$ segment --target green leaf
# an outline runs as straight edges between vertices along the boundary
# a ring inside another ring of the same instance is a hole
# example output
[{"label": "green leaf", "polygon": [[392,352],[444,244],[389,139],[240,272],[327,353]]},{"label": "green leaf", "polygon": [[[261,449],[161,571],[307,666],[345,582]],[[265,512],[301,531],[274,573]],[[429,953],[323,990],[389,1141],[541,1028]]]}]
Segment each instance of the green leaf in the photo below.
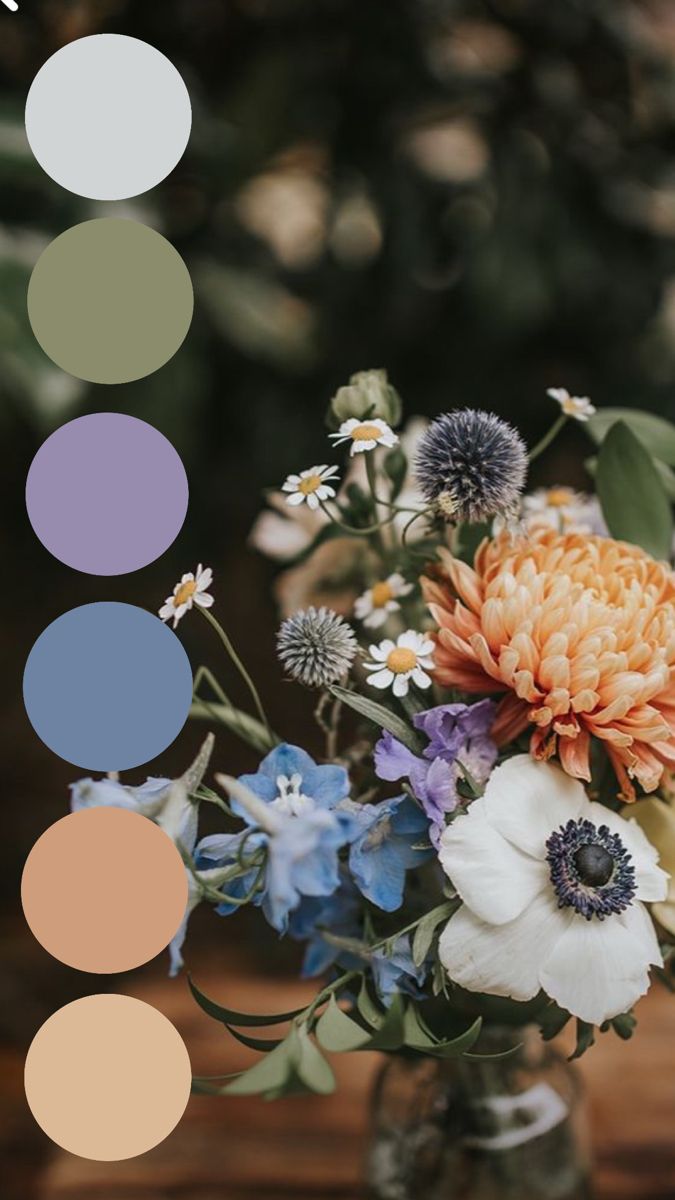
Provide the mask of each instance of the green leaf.
[{"label": "green leaf", "polygon": [[392,483],[391,500],[394,501],[399,496],[405,482],[408,470],[408,460],[400,445],[397,445],[385,455],[383,463],[384,471]]},{"label": "green leaf", "polygon": [[593,1025],[577,1019],[576,1026],[577,1039],[575,1049],[569,1057],[571,1061],[580,1057],[595,1043],[594,1029]]},{"label": "green leaf", "polygon": [[391,1051],[399,1049],[405,1042],[405,1032],[404,1023],[405,1003],[401,993],[396,993],[387,1011],[381,1024],[374,1035],[360,1048],[366,1050],[374,1050]]},{"label": "green leaf", "polygon": [[246,1095],[263,1094],[283,1088],[292,1076],[297,1053],[294,1040],[290,1035],[273,1050],[230,1083],[221,1089],[221,1094],[232,1095]]},{"label": "green leaf", "polygon": [[222,725],[259,753],[267,753],[279,742],[257,719],[234,707],[194,698],[189,714],[192,719],[215,721]]},{"label": "green leaf", "polygon": [[338,1006],[334,995],[331,995],[329,1003],[319,1020],[316,1027],[316,1035],[319,1042],[326,1050],[336,1052],[346,1052],[355,1050],[359,1048],[370,1039],[370,1033],[359,1025]]},{"label": "green leaf", "polygon": [[457,534],[457,556],[469,565],[473,564],[476,551],[483,540],[491,535],[491,525],[487,523],[479,523],[475,524],[463,524],[458,527]]},{"label": "green leaf", "polygon": [[193,996],[201,1008],[211,1017],[227,1025],[232,1025],[248,1027],[260,1027],[276,1025],[292,1020],[305,1010],[300,1009],[278,1014],[247,1014],[227,1008],[216,1003],[199,990],[189,977],[188,983]]},{"label": "green leaf", "polygon": [[620,1015],[611,1019],[609,1023],[617,1035],[623,1040],[628,1040],[632,1037],[637,1025],[637,1020],[631,1011]]},{"label": "green leaf", "polygon": [[616,407],[600,409],[585,423],[585,427],[595,442],[600,446],[610,430],[618,421],[626,425],[651,454],[672,466],[675,466],[675,425],[659,416],[640,410]]},{"label": "green leaf", "polygon": [[380,729],[388,731],[414,753],[420,754],[422,749],[422,742],[415,731],[401,718],[382,705],[370,700],[358,693],[353,692],[333,684],[329,689],[332,695],[376,725]]},{"label": "green leaf", "polygon": [[251,1037],[234,1028],[233,1026],[226,1023],[226,1027],[229,1033],[238,1041],[242,1044],[254,1050],[266,1053],[277,1047],[283,1039],[264,1039]]},{"label": "green leaf", "polygon": [[419,967],[424,961],[431,946],[436,928],[445,918],[450,916],[456,905],[451,901],[445,901],[425,915],[418,924],[412,942],[412,956],[414,964]]},{"label": "green leaf", "polygon": [[335,1090],[336,1082],[332,1069],[309,1036],[306,1026],[302,1025],[297,1031],[295,1026],[291,1033],[297,1038],[298,1047],[295,1068],[302,1083],[313,1092],[323,1095],[331,1093]]},{"label": "green leaf", "polygon": [[372,999],[369,992],[367,980],[364,974],[357,1002],[357,1010],[370,1027],[379,1028],[384,1018],[384,1013],[375,1003]]},{"label": "green leaf", "polygon": [[657,559],[670,559],[673,525],[671,507],[660,477],[647,450],[624,423],[620,422],[612,427],[602,444],[598,461],[596,484],[606,522],[611,533],[614,537],[640,546]]},{"label": "green leaf", "polygon": [[541,1014],[537,1019],[540,1027],[543,1040],[548,1041],[555,1037],[567,1024],[571,1018],[571,1014],[558,1006],[555,1002],[551,1002],[543,1010]]},{"label": "green leaf", "polygon": [[405,1044],[409,1047],[423,1052],[427,1052],[438,1045],[439,1041],[429,1029],[413,1003],[409,1003],[404,1015],[404,1022]]},{"label": "green leaf", "polygon": [[448,1058],[466,1054],[469,1057],[479,1059],[496,1056],[484,1055],[472,1055],[468,1053],[478,1038],[482,1027],[482,1018],[478,1017],[468,1029],[454,1038],[438,1043],[432,1052],[437,1057]]}]

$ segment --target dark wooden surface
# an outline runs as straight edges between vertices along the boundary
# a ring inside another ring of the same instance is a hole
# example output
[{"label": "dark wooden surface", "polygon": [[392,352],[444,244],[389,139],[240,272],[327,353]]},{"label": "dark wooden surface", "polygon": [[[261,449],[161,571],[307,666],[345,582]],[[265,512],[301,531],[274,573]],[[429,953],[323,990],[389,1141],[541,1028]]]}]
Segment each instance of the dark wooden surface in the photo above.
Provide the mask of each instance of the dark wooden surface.
[{"label": "dark wooden surface", "polygon": [[[121,1163],[99,1164],[74,1157],[53,1146],[35,1126],[26,1110],[21,1085],[22,1055],[11,1050],[0,1064],[11,1101],[2,1112],[3,1141],[8,1148],[9,1184],[0,1190],[7,1200],[261,1200],[354,1200],[361,1195],[361,1165],[367,1130],[367,1097],[378,1056],[337,1056],[333,1059],[340,1086],[336,1094],[328,1098],[298,1097],[270,1104],[253,1097],[239,1100],[192,1096],[182,1122],[163,1144],[144,1156]],[[604,1037],[579,1065],[589,1092],[596,1173],[596,1200],[675,1200],[675,998],[656,986],[640,1007],[640,1026],[633,1040],[623,1045],[612,1035]],[[257,1056],[232,1040],[222,1028],[202,1014],[188,994],[184,981],[169,981],[158,974],[149,980],[128,977],[122,989],[154,1004],[173,1020],[187,1042],[196,1075],[237,1070]],[[236,1007],[260,1011],[292,1008],[312,994],[306,986],[290,979],[267,978],[235,962],[195,973],[204,990]]]}]

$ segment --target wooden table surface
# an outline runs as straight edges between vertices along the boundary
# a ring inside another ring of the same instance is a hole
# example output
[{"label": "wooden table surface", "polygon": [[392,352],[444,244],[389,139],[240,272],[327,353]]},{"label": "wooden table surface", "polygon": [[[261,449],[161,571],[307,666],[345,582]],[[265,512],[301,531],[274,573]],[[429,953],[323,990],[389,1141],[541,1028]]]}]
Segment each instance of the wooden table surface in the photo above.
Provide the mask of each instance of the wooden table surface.
[{"label": "wooden table surface", "polygon": [[[232,1099],[192,1096],[182,1122],[161,1146],[138,1158],[118,1163],[93,1163],[61,1151],[36,1129],[22,1099],[9,1113],[12,1163],[25,1143],[33,1145],[35,1167],[29,1189],[1,1190],[6,1200],[174,1200],[355,1200],[361,1196],[361,1166],[367,1133],[367,1107],[370,1084],[380,1061],[376,1055],[333,1056],[339,1087],[333,1097],[298,1097],[270,1103],[256,1098]],[[640,1005],[638,1030],[632,1041],[623,1044],[613,1035],[602,1036],[580,1065],[589,1094],[596,1167],[596,1200],[675,1200],[675,998],[658,985]],[[224,1029],[204,1015],[191,1000],[184,980],[172,981],[158,976],[149,980],[126,978],[121,989],[155,1005],[174,1022],[186,1040],[196,1075],[234,1071],[254,1060],[256,1055],[232,1040]],[[313,992],[292,979],[266,978],[245,965],[232,963],[226,968],[196,971],[196,981],[209,994],[239,1009],[284,1011],[306,1001]],[[20,1088],[21,1056],[12,1055],[2,1066],[5,1080],[14,1073]]]}]

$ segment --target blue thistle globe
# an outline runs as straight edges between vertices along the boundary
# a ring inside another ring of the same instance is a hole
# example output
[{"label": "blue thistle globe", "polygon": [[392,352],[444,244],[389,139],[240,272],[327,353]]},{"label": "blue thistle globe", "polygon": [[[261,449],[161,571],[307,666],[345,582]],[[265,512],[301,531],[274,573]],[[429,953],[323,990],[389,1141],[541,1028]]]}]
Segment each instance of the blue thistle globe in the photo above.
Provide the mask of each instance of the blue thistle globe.
[{"label": "blue thistle globe", "polygon": [[496,416],[479,410],[461,409],[442,415],[433,421],[419,443],[415,464],[417,483],[426,501],[447,521],[477,523],[496,516],[509,518],[517,511],[526,476],[528,463],[526,446],[516,430]]}]

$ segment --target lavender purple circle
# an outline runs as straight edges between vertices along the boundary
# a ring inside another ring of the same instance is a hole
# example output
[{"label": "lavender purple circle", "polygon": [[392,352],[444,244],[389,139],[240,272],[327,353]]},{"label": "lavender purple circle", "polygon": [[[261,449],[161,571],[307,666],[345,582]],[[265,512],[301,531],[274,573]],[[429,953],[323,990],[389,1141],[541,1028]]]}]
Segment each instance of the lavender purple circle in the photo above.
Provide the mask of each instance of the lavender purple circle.
[{"label": "lavender purple circle", "polygon": [[152,563],[171,545],[183,525],[188,505],[188,483],[184,466],[174,447],[156,428],[141,420],[121,413],[103,412],[77,418],[59,428],[41,445],[29,469],[26,487],[27,512],[34,532],[46,549],[64,564],[85,573],[107,576],[126,574]]}]

